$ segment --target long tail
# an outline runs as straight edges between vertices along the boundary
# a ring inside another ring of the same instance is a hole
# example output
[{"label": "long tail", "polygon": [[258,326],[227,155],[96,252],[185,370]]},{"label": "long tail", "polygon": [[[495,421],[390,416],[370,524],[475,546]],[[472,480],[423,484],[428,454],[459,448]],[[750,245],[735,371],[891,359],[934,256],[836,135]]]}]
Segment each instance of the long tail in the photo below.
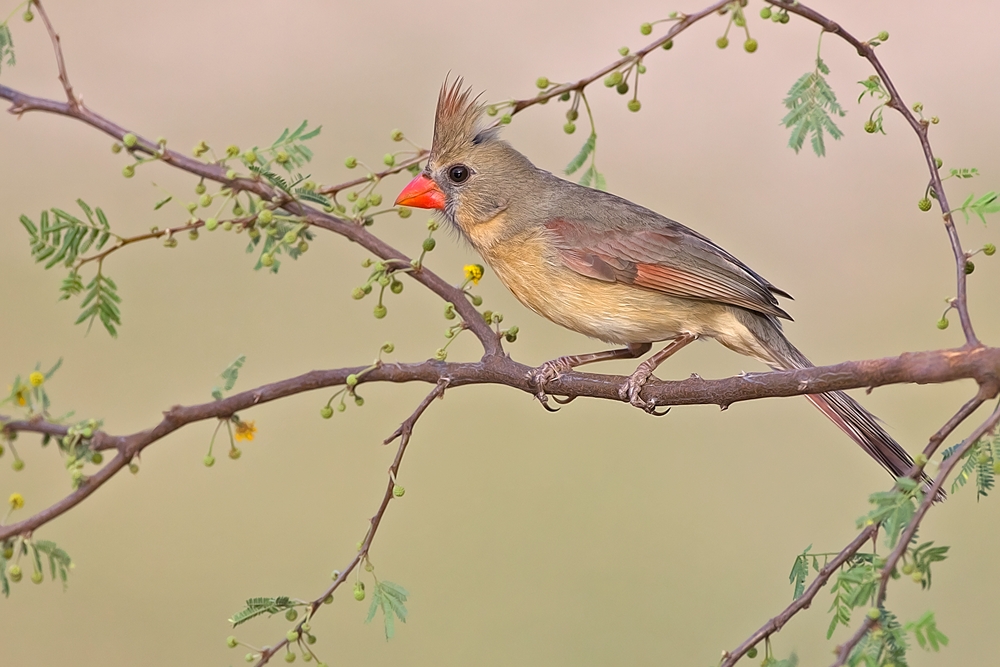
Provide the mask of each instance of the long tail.
[{"label": "long tail", "polygon": [[[806,396],[805,397],[894,477],[904,476],[913,467],[913,459],[879,424],[877,418],[844,392],[837,391]],[[769,352],[771,359],[769,363],[774,369],[789,370],[813,367],[812,363],[785,337],[776,321],[765,316],[753,314],[754,324],[748,327],[763,347]],[[922,479],[929,483],[930,479],[923,475]],[[942,491],[937,500],[945,498]]]}]

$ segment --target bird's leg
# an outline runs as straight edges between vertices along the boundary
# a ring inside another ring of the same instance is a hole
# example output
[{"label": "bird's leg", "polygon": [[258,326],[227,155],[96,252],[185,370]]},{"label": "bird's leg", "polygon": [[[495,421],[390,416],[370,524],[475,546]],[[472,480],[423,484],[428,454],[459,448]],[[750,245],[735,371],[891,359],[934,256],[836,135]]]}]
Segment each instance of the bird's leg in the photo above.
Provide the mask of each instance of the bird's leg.
[{"label": "bird's leg", "polygon": [[564,356],[547,362],[529,372],[528,378],[537,388],[536,396],[546,409],[553,410],[547,403],[546,384],[576,367],[586,364],[609,360],[624,359],[633,359],[641,356],[650,350],[652,346],[650,343],[632,343],[625,348],[578,355]]},{"label": "bird's leg", "polygon": [[652,412],[656,407],[654,403],[643,400],[640,396],[641,390],[658,366],[669,357],[682,348],[698,338],[696,334],[685,333],[676,337],[664,348],[641,363],[619,390],[619,394],[623,401],[627,399],[633,406],[642,408],[648,412]]}]

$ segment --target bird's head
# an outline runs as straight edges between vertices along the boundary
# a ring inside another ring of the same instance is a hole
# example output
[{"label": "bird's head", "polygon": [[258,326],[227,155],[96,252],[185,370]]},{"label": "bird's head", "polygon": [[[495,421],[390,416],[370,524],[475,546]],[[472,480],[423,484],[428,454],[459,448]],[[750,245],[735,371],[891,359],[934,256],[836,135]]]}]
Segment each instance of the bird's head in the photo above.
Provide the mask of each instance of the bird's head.
[{"label": "bird's head", "polygon": [[500,127],[487,122],[486,108],[469,89],[462,89],[462,80],[458,79],[449,85],[447,81],[442,87],[437,104],[432,149],[425,169],[406,186],[396,199],[396,205],[438,210],[469,239],[473,228],[492,221],[508,208],[535,169],[527,159],[498,137]]}]

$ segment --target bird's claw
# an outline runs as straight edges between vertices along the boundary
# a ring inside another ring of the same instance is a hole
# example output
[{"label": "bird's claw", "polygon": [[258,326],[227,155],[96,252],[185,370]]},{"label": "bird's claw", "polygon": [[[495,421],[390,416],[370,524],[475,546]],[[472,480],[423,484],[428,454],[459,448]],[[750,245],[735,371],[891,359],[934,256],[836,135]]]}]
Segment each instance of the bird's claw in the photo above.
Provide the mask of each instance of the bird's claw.
[{"label": "bird's claw", "polygon": [[[546,410],[550,412],[557,412],[560,408],[553,408],[548,403],[549,396],[546,390],[546,385],[564,373],[573,369],[565,358],[561,357],[547,362],[528,372],[527,376],[530,383],[536,387],[535,396]],[[552,397],[555,402],[566,405],[576,397],[571,397],[562,400]]]},{"label": "bird's claw", "polygon": [[626,400],[633,406],[639,408],[652,415],[657,416],[662,416],[669,412],[669,407],[665,410],[661,412],[655,411],[657,406],[655,400],[647,401],[641,397],[641,391],[652,375],[652,370],[643,362],[623,384],[619,389],[619,395],[622,400]]}]

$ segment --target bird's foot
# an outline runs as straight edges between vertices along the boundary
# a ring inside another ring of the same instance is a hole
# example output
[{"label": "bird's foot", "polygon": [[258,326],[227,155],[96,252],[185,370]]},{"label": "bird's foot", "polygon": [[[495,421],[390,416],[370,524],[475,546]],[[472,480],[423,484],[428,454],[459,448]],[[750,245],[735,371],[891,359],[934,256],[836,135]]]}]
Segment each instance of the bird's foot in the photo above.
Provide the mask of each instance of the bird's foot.
[{"label": "bird's foot", "polygon": [[669,407],[665,410],[661,412],[655,411],[657,406],[655,400],[646,400],[641,397],[641,391],[653,373],[652,367],[645,362],[642,362],[633,373],[623,384],[619,389],[619,395],[622,400],[627,400],[632,406],[640,408],[650,414],[657,416],[665,415],[669,411]]},{"label": "bird's foot", "polygon": [[[530,383],[536,387],[536,392],[535,396],[546,410],[554,412],[559,409],[551,407],[548,403],[549,396],[545,386],[550,382],[557,379],[564,373],[571,371],[572,367],[567,357],[561,357],[549,361],[528,372],[527,376]],[[555,402],[563,404],[570,402],[573,398],[562,400],[552,397]]]}]

